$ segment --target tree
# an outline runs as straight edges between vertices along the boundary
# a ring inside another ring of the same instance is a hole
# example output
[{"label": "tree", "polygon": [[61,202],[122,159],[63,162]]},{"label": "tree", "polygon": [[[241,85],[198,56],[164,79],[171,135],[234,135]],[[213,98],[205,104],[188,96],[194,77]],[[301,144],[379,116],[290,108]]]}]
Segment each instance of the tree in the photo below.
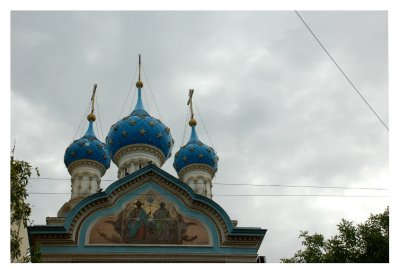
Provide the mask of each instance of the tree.
[{"label": "tree", "polygon": [[[16,160],[11,156],[10,170],[11,190],[10,208],[11,214],[10,242],[11,250],[11,262],[39,262],[40,258],[40,250],[36,247],[31,247],[25,251],[21,250],[22,237],[20,235],[21,225],[25,228],[28,226],[28,223],[31,212],[30,204],[26,202],[28,196],[27,187],[32,171],[32,167],[28,162]],[[39,177],[39,172],[37,168],[35,168],[37,174]]]},{"label": "tree", "polygon": [[387,207],[382,214],[371,215],[365,223],[356,226],[351,222],[344,219],[337,225],[339,234],[325,240],[324,235],[316,233],[310,236],[308,231],[301,231],[299,237],[303,239],[301,244],[306,248],[303,250],[298,250],[293,257],[280,259],[284,263],[389,263],[389,207]]}]

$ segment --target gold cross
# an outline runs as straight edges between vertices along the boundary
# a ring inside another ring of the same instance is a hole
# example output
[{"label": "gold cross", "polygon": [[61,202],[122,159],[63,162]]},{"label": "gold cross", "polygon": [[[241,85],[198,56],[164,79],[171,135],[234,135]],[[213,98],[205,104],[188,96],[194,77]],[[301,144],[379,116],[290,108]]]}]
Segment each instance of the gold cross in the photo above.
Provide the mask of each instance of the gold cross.
[{"label": "gold cross", "polygon": [[94,84],[93,92],[92,95],[91,99],[92,107],[91,112],[93,115],[94,109],[94,105],[95,93],[97,88],[97,84]]},{"label": "gold cross", "polygon": [[192,104],[192,99],[194,91],[194,89],[189,89],[189,99],[187,103],[187,105],[191,106],[190,107],[191,114],[191,118],[192,120],[194,116]]},{"label": "gold cross", "polygon": [[141,54],[139,54],[139,80],[141,80]]}]

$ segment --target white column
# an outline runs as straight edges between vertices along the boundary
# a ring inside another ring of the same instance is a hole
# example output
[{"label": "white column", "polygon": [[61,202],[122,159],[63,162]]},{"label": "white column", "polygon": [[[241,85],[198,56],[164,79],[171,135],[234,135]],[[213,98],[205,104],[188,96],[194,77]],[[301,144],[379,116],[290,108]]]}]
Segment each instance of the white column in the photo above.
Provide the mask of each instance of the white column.
[{"label": "white column", "polygon": [[205,195],[205,187],[204,183],[205,185],[204,177],[199,177],[197,180],[197,186],[198,190],[197,193],[203,195]]},{"label": "white column", "polygon": [[205,196],[208,196],[206,197],[211,198],[211,182],[208,180],[206,180],[205,183]]}]

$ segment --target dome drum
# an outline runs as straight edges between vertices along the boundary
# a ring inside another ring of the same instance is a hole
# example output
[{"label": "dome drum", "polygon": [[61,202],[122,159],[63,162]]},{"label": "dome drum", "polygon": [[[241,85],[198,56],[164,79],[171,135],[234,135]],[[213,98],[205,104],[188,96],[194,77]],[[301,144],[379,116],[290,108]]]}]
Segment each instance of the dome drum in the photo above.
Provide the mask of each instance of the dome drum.
[{"label": "dome drum", "polygon": [[207,197],[211,199],[212,197],[212,179],[214,178],[215,174],[214,170],[207,165],[201,164],[193,164],[183,168],[178,175],[181,181],[185,182],[187,184],[197,193]]},{"label": "dome drum", "polygon": [[191,164],[181,169],[178,175],[180,179],[181,180],[185,182],[191,177],[202,176],[211,180],[213,179],[215,175],[215,171],[209,166],[205,164]]},{"label": "dome drum", "polygon": [[117,166],[121,166],[130,161],[136,158],[142,158],[142,160],[147,159],[147,162],[151,162],[160,168],[165,161],[165,156],[158,148],[151,145],[141,144],[133,144],[122,148],[116,152],[115,157],[115,162]]},{"label": "dome drum", "polygon": [[123,148],[118,151],[115,158],[116,165],[119,167],[118,172],[118,177],[119,179],[138,170],[151,163],[152,164],[160,168],[166,159],[159,149],[149,145],[139,144],[134,144]]},{"label": "dome drum", "polygon": [[71,174],[72,189],[71,198],[78,196],[88,196],[97,192],[100,187],[100,182],[102,176],[98,169],[93,166],[87,165],[82,165],[76,167]]},{"label": "dome drum", "polygon": [[92,160],[88,160],[84,159],[85,160],[78,160],[73,162],[67,167],[70,174],[72,176],[78,171],[84,169],[91,169],[96,170],[96,174],[97,172],[101,178],[105,173],[106,172],[106,168],[101,164],[96,161]]}]

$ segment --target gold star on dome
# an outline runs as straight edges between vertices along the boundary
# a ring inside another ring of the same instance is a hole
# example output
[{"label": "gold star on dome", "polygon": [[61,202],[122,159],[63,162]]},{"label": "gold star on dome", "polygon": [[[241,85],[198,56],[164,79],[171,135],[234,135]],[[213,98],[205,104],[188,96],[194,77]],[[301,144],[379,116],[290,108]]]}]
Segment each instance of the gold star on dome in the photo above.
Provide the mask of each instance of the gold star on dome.
[{"label": "gold star on dome", "polygon": [[161,133],[157,133],[157,135],[156,135],[158,139],[162,137],[162,134]]},{"label": "gold star on dome", "polygon": [[145,135],[146,133],[146,132],[143,128],[139,131],[140,135]]},{"label": "gold star on dome", "polygon": [[121,133],[124,137],[127,137],[128,136],[128,132],[124,131]]},{"label": "gold star on dome", "polygon": [[136,125],[136,121],[132,120],[129,122],[130,125],[135,126]]},{"label": "gold star on dome", "polygon": [[191,151],[189,152],[194,152],[195,150],[194,146],[193,148],[192,146],[189,150]]},{"label": "gold star on dome", "polygon": [[198,157],[200,159],[201,159],[205,156],[203,154],[199,154]]},{"label": "gold star on dome", "polygon": [[88,151],[87,149],[87,153],[90,155],[92,155],[93,154],[93,150],[89,149]]},{"label": "gold star on dome", "polygon": [[74,151],[73,151],[69,154],[73,157],[74,157],[78,154]]},{"label": "gold star on dome", "polygon": [[181,159],[183,159],[183,161],[187,162],[188,160],[186,156],[185,156]]},{"label": "gold star on dome", "polygon": [[151,121],[150,120],[149,125],[152,127],[156,126],[155,125],[155,123]]}]

